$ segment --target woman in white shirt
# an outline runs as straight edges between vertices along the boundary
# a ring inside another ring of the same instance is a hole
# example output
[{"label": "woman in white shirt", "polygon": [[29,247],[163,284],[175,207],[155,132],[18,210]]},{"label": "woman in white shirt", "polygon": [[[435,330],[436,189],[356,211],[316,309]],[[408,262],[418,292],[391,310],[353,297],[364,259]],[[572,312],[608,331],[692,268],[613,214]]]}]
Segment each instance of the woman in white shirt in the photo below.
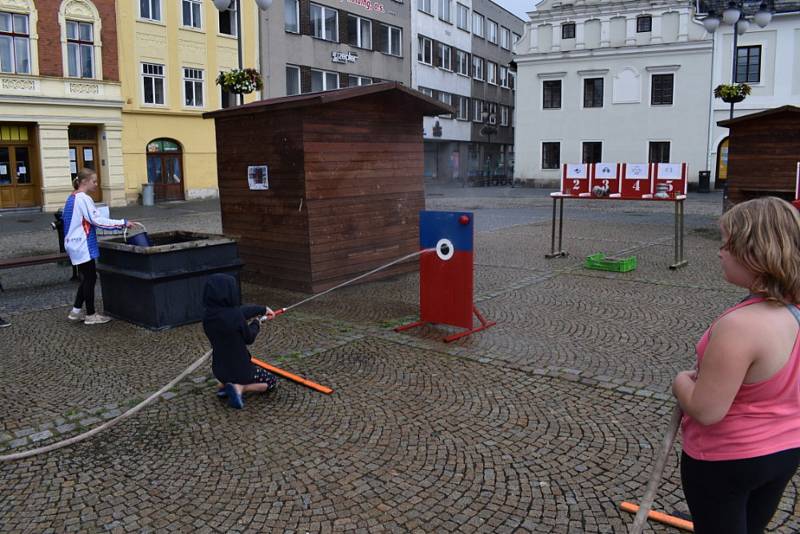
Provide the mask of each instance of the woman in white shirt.
[{"label": "woman in white shirt", "polygon": [[[65,248],[73,265],[77,266],[81,282],[77,292],[73,307],[68,316],[68,320],[77,321],[83,320],[86,325],[105,323],[111,321],[109,317],[96,313],[94,305],[94,292],[97,279],[95,261],[99,256],[99,250],[95,228],[118,230],[132,226],[136,223],[124,219],[118,220],[102,217],[89,194],[97,189],[97,176],[94,170],[83,168],[72,182],[75,190],[67,199],[63,212],[65,239]],[[82,309],[85,304],[86,309],[85,314]]]}]

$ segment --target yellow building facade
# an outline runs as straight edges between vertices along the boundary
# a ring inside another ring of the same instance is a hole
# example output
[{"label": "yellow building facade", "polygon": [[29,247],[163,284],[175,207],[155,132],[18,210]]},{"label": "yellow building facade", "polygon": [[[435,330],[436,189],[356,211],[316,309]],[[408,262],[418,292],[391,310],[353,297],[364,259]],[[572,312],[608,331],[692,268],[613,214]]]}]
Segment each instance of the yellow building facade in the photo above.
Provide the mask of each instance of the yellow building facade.
[{"label": "yellow building facade", "polygon": [[[217,197],[216,148],[213,121],[202,119],[202,113],[233,104],[233,96],[222,92],[215,82],[219,72],[238,67],[236,15],[233,1],[229,11],[220,13],[210,0],[118,0],[116,4],[122,107],[122,145],[125,197],[129,203],[137,202],[144,183],[153,183],[156,201]],[[241,0],[243,67],[258,67],[258,29],[257,8],[254,0]],[[245,103],[260,99],[260,92],[245,95]]]}]

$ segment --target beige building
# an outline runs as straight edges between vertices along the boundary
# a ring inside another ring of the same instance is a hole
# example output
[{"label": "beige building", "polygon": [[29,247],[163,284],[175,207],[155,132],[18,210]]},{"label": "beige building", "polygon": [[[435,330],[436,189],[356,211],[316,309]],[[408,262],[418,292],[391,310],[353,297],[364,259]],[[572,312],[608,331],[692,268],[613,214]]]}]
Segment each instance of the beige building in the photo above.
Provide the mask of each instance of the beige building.
[{"label": "beige building", "polygon": [[[238,68],[236,12],[231,8],[224,12],[218,11],[210,0],[119,0],[117,4],[120,76],[124,103],[122,108],[125,199],[136,203],[144,183],[154,183],[156,201],[217,197],[217,186],[214,123],[203,119],[201,113],[234,104],[233,95],[222,93],[214,81],[220,71]],[[251,0],[243,0],[241,4],[243,62],[245,67],[258,67],[258,55],[256,3]],[[261,98],[258,91],[245,97],[245,103]]]},{"label": "beige building", "polygon": [[0,0],[0,209],[41,208],[52,212],[62,206],[68,194],[72,192],[71,178],[81,166],[95,168],[100,180],[100,187],[94,198],[112,205],[124,204],[121,143],[122,103],[116,69],[116,39],[112,0],[66,0],[62,1]]}]

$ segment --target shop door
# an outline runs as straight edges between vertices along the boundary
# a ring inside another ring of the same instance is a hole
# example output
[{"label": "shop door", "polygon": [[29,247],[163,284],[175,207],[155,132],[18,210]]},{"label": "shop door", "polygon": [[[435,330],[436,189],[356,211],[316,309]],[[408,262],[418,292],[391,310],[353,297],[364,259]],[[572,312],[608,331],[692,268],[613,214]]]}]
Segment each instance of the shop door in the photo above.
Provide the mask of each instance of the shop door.
[{"label": "shop door", "polygon": [[76,143],[72,142],[69,147],[70,166],[71,178],[74,180],[80,169],[85,168],[93,170],[97,174],[98,188],[90,195],[95,202],[99,202],[102,200],[101,177],[96,158],[97,152],[97,145],[92,143]]},{"label": "shop door", "polygon": [[147,164],[148,182],[153,184],[155,201],[167,201],[184,200],[182,161],[182,153],[179,144],[173,140],[162,139],[149,142],[147,149]]},{"label": "shop door", "polygon": [[34,184],[30,158],[30,148],[26,146],[0,145],[0,208],[19,208],[36,206],[36,192]]}]

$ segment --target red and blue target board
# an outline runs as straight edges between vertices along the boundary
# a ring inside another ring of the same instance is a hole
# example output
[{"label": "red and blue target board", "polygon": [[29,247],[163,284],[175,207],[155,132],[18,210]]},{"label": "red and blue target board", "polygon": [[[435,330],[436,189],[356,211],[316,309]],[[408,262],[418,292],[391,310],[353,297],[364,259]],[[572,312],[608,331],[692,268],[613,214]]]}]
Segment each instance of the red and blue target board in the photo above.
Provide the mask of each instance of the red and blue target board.
[{"label": "red and blue target board", "polygon": [[[463,212],[420,211],[420,249],[426,252],[420,255],[420,321],[395,328],[395,331],[402,331],[429,323],[450,325],[467,329],[467,331],[445,337],[444,341],[449,342],[489,327],[496,323],[486,321],[474,306],[473,295],[474,262],[473,253],[474,219],[472,212]],[[473,314],[480,320],[480,326],[473,328]]]}]

